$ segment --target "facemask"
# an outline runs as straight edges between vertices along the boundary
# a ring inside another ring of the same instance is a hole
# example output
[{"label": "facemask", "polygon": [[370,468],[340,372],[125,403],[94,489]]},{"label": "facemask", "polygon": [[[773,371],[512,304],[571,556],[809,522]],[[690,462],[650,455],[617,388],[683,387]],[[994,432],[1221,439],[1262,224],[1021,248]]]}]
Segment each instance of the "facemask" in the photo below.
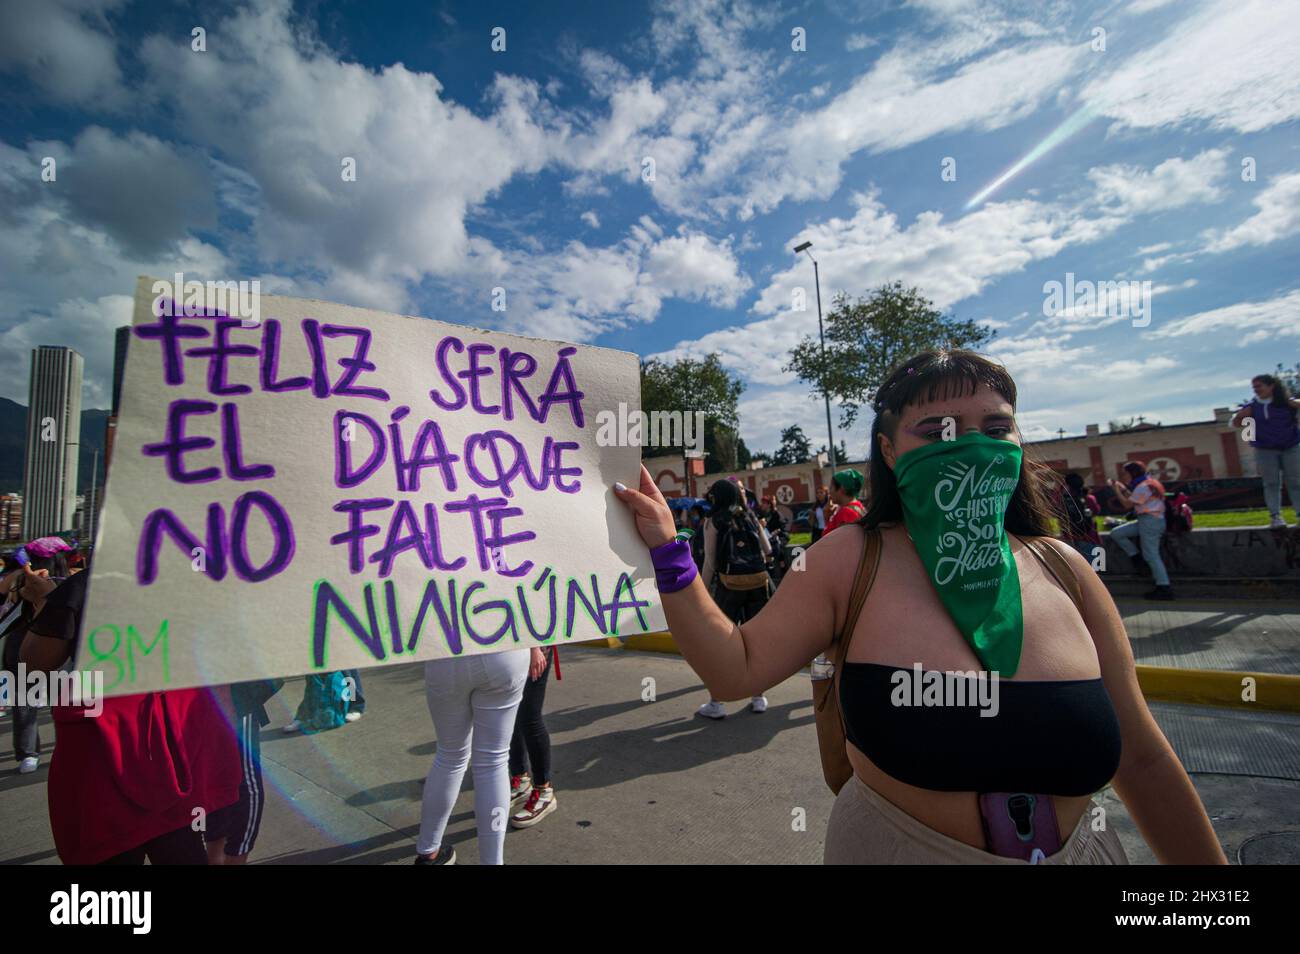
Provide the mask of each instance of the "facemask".
[{"label": "facemask", "polygon": [[894,470],[908,532],[946,610],[987,670],[1011,677],[1018,669],[1023,639],[1023,617],[1018,573],[1005,528],[1005,515],[1020,476],[1023,452],[1017,444],[972,432],[952,441],[942,441],[913,449],[899,457]]}]

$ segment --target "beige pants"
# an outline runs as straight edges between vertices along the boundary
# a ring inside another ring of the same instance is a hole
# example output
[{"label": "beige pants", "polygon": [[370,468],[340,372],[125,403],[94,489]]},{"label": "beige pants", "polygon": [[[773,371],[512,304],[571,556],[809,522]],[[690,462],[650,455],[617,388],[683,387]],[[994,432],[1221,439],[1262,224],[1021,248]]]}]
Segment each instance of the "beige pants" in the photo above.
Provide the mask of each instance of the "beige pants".
[{"label": "beige pants", "polygon": [[[824,851],[824,864],[991,864],[1020,865],[1028,862],[995,855],[951,838],[925,826],[875,792],[855,775],[842,788],[834,804],[828,826]],[[1113,829],[1097,832],[1090,827],[1094,807],[1091,802],[1062,849],[1040,863],[1056,865],[1093,864],[1129,864],[1123,848]]]}]

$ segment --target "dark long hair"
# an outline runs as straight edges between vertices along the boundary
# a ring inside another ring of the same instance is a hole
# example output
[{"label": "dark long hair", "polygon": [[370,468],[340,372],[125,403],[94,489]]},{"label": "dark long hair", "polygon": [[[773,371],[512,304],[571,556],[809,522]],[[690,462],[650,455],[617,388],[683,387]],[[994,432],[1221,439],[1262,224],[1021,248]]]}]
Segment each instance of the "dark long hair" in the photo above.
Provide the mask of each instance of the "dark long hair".
[{"label": "dark long hair", "polygon": [[[881,434],[894,440],[902,411],[909,405],[975,393],[982,385],[991,388],[1015,408],[1017,397],[1016,385],[1005,368],[974,352],[960,349],[935,349],[921,352],[900,363],[876,393],[872,406],[875,413],[871,434],[870,479],[870,507],[860,523],[869,528],[903,521],[903,508],[894,473],[884,459],[879,440]],[[1053,536],[1052,517],[1060,517],[1050,502],[1049,488],[1057,482],[1054,473],[1025,450],[1020,476],[1003,523],[1009,532],[1026,536]]]},{"label": "dark long hair", "polygon": [[1290,414],[1293,420],[1297,417],[1296,410],[1290,405],[1290,395],[1286,384],[1271,374],[1261,374],[1252,378],[1252,383],[1261,383],[1273,386],[1273,393],[1270,405],[1276,407],[1283,408]]},{"label": "dark long hair", "polygon": [[739,490],[734,482],[722,478],[712,484],[705,495],[710,505],[710,516],[719,531],[732,523],[735,517],[743,512]]}]

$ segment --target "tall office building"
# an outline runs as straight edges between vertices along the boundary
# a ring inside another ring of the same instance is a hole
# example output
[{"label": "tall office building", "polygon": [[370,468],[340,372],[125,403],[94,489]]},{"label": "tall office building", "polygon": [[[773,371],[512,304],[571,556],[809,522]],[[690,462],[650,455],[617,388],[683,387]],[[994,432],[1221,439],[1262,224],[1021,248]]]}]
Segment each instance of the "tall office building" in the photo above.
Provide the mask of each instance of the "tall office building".
[{"label": "tall office building", "polygon": [[111,416],[116,417],[119,412],[122,383],[124,375],[127,351],[131,335],[131,325],[117,328],[115,334],[115,345],[112,393]]},{"label": "tall office building", "polygon": [[30,376],[22,522],[24,538],[28,539],[72,529],[75,512],[80,442],[81,397],[84,363],[82,356],[70,348],[55,346],[41,346],[33,350]]}]

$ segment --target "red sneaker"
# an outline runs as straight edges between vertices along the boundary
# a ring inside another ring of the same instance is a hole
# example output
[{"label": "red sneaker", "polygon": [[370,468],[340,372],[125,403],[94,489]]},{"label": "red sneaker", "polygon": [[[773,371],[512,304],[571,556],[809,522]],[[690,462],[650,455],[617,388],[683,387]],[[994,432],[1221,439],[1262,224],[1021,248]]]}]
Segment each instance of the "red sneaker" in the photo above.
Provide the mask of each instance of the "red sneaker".
[{"label": "red sneaker", "polygon": [[534,787],[531,792],[523,808],[512,816],[510,822],[511,827],[521,829],[533,826],[548,814],[556,810],[558,803],[552,786],[548,785],[543,787]]}]

